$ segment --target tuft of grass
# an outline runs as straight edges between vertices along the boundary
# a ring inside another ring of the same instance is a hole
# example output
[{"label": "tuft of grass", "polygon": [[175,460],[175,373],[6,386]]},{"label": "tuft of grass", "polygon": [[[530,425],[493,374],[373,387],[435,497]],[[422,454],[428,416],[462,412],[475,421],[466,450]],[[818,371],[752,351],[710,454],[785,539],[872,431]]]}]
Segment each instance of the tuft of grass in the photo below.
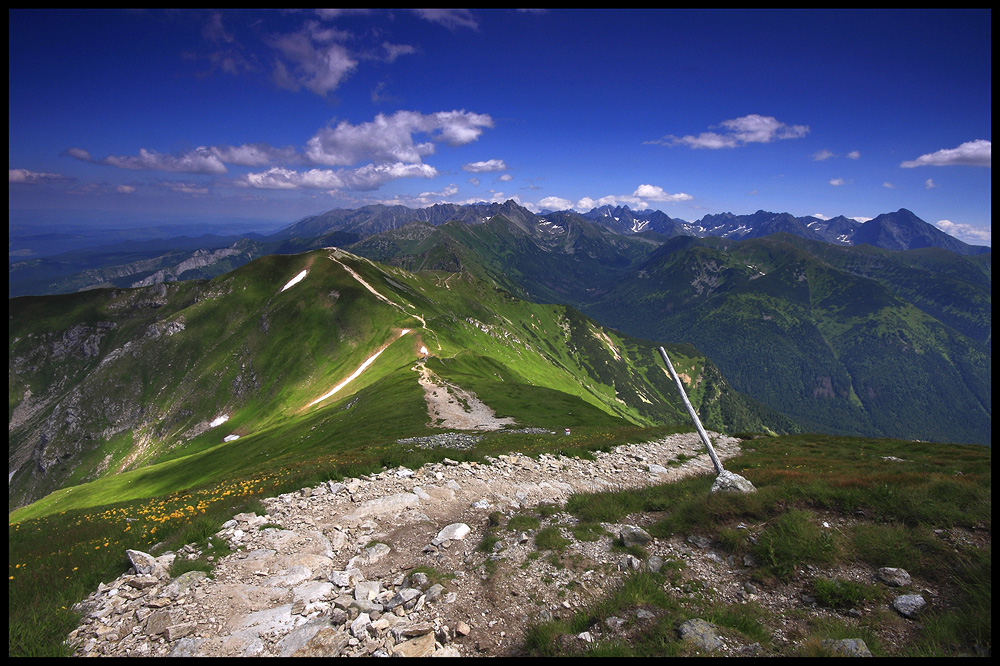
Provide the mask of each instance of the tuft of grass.
[{"label": "tuft of grass", "polygon": [[171,577],[176,577],[188,572],[195,571],[201,571],[211,576],[215,565],[200,557],[196,559],[176,558],[170,566],[170,573]]},{"label": "tuft of grass", "polygon": [[563,537],[559,528],[555,526],[549,526],[539,530],[536,534],[534,540],[537,547],[544,550],[549,550],[562,551],[571,542]]},{"label": "tuft of grass", "polygon": [[873,601],[882,597],[883,593],[880,589],[874,586],[847,580],[825,578],[821,577],[813,580],[811,584],[812,594],[820,604],[826,607],[838,609],[847,609],[854,608],[868,601]]},{"label": "tuft of grass", "polygon": [[752,550],[765,571],[782,580],[787,580],[798,566],[806,563],[825,564],[832,562],[836,555],[836,545],[832,534],[818,527],[811,513],[803,510],[794,509],[783,514],[765,528],[758,538]]},{"label": "tuft of grass", "polygon": [[524,532],[536,530],[540,527],[540,521],[538,517],[532,515],[518,514],[510,518],[506,526],[508,530],[516,532]]}]

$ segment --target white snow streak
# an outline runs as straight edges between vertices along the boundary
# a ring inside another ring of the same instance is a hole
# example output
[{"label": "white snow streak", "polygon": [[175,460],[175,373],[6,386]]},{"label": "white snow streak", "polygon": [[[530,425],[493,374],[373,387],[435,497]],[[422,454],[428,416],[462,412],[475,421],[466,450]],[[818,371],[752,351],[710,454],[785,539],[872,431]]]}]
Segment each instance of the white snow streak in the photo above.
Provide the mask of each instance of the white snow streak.
[{"label": "white snow streak", "polygon": [[282,292],[288,289],[296,284],[306,277],[308,270],[303,270],[284,285],[280,291]]},{"label": "white snow streak", "polygon": [[[329,398],[350,382],[358,377],[377,359],[379,355],[386,350],[391,343],[391,341],[369,357],[357,368],[353,374],[322,396],[311,402],[306,407],[310,407]],[[409,329],[403,329],[399,337],[409,332]]]}]

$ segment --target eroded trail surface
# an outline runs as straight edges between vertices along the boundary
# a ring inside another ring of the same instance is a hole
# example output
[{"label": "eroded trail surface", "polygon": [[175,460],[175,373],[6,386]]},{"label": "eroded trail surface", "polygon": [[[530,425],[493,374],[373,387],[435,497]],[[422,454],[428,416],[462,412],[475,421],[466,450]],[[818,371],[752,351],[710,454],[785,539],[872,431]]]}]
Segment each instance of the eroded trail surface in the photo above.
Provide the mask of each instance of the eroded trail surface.
[{"label": "eroded trail surface", "polygon": [[[136,570],[105,585],[81,603],[85,622],[69,636],[79,656],[428,656],[497,656],[517,654],[528,626],[542,619],[567,616],[613,587],[628,569],[647,565],[611,547],[626,525],[603,524],[607,533],[592,541],[578,541],[572,535],[573,517],[559,512],[516,530],[505,528],[512,517],[538,516],[540,504],[561,504],[573,493],[637,487],[712,472],[712,466],[696,433],[618,448],[589,460],[544,454],[537,458],[514,454],[490,458],[488,464],[441,462],[415,469],[397,468],[373,476],[333,482],[264,500],[268,515],[239,514],[215,538],[225,539],[235,551],[219,560],[211,578],[198,571],[171,578],[166,570],[173,558],[194,556],[193,548],[153,556],[130,552]],[[534,536],[551,525],[569,542],[556,558]],[[644,546],[652,557],[678,558],[685,545],[656,539]],[[720,458],[728,459],[739,452],[739,439],[713,435]],[[491,513],[501,524],[489,530]]]}]

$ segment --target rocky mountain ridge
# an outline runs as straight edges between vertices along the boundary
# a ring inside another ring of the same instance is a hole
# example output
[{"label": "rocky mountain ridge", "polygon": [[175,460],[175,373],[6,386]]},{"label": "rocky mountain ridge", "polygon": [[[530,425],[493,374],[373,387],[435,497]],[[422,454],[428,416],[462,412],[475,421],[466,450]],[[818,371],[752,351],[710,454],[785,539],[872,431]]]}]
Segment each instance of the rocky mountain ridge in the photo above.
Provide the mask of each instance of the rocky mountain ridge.
[{"label": "rocky mountain ridge", "polygon": [[[535,458],[514,454],[490,458],[487,465],[446,460],[416,469],[392,468],[370,477],[344,479],[265,500],[267,515],[241,514],[226,523],[215,538],[234,550],[216,561],[211,577],[197,570],[171,578],[168,570],[172,562],[202,555],[189,546],[156,557],[130,550],[133,570],[99,589],[79,604],[85,620],[69,637],[79,656],[510,656],[521,652],[529,625],[569,616],[613,590],[629,572],[678,570],[665,581],[665,590],[679,598],[713,597],[728,604],[753,603],[785,618],[771,625],[775,649],[794,648],[801,638],[803,618],[832,614],[849,621],[866,611],[856,608],[846,615],[818,607],[803,591],[807,580],[829,573],[810,568],[794,583],[767,589],[749,581],[755,562],[720,556],[705,537],[654,539],[638,524],[602,524],[606,534],[588,542],[572,537],[572,516],[554,512],[534,529],[501,530],[500,523],[544,506],[557,507],[573,493],[639,487],[711,472],[713,466],[695,434],[683,434],[596,454],[593,461],[546,454]],[[692,618],[677,628],[692,655],[768,656],[761,647],[703,620]],[[621,639],[657,620],[656,610],[639,606],[578,633],[565,648],[581,648],[597,641]],[[899,595],[893,605],[902,617],[918,617],[929,596],[933,603],[947,603],[938,590],[925,589],[919,594]],[[838,571],[838,575],[912,587],[906,572]],[[568,545],[561,556],[538,557],[545,548],[538,534],[554,526]],[[824,644],[835,653],[870,655],[863,640],[855,638]],[[713,434],[720,459],[726,460],[739,453],[741,441]],[[894,627],[882,640],[901,641],[900,627]],[[802,608],[796,621],[783,611]],[[634,556],[636,546],[649,555],[644,560]],[[634,550],[615,550],[615,542]]]}]

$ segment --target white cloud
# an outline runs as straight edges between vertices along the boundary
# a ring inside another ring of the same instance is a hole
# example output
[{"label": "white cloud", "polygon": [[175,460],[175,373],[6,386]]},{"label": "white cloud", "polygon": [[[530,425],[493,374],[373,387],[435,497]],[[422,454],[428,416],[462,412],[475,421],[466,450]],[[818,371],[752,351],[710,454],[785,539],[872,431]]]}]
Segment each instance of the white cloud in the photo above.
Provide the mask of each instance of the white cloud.
[{"label": "white cloud", "polygon": [[72,147],[65,150],[62,154],[70,156],[81,161],[88,162],[92,160],[90,153],[83,149]]},{"label": "white cloud", "polygon": [[68,182],[74,179],[59,174],[40,172],[36,172],[25,169],[16,168],[14,169],[9,169],[9,183],[38,184],[56,182]]},{"label": "white cloud", "polygon": [[134,186],[126,185],[120,185],[115,188],[116,192],[124,194],[130,194],[136,191],[136,189]]},{"label": "white cloud", "polygon": [[902,162],[900,166],[904,168],[912,168],[922,166],[941,166],[962,165],[991,167],[991,141],[979,139],[961,144],[958,148],[940,150],[933,153],[925,154],[913,160]]},{"label": "white cloud", "polygon": [[969,243],[979,245],[991,245],[991,229],[978,227],[969,224],[957,223],[944,219],[934,223],[935,226],[946,233]]},{"label": "white cloud", "polygon": [[451,197],[458,193],[459,189],[456,184],[450,184],[442,188],[441,192],[424,192],[418,195],[419,200],[420,199],[428,200],[432,198],[442,198]]},{"label": "white cloud", "polygon": [[544,198],[537,203],[539,209],[562,210],[573,208],[573,202],[569,200],[560,197],[550,196]]},{"label": "white cloud", "polygon": [[882,184],[882,186],[888,189],[895,189],[895,185],[892,183],[887,181]]},{"label": "white cloud", "polygon": [[692,200],[693,196],[684,193],[671,194],[664,191],[661,187],[648,184],[642,184],[633,192],[632,196],[637,198],[661,202],[671,202]]},{"label": "white cloud", "polygon": [[426,20],[437,23],[453,31],[458,28],[463,28],[478,29],[478,22],[470,10],[455,8],[447,8],[445,9],[415,9],[413,10],[417,15]]},{"label": "white cloud", "polygon": [[666,145],[686,145],[692,148],[704,148],[709,149],[732,148],[751,143],[769,143],[776,140],[800,138],[809,133],[809,127],[805,125],[789,125],[779,121],[774,117],[752,114],[721,122],[720,127],[724,129],[724,133],[704,132],[697,136],[691,135],[680,137],[669,135],[663,139],[651,142]]},{"label": "white cloud", "polygon": [[147,170],[217,175],[227,173],[226,163],[239,166],[258,167],[277,161],[288,161],[296,158],[296,151],[292,148],[274,148],[265,144],[246,144],[239,146],[201,146],[189,151],[173,154],[166,154],[142,148],[136,156],[114,155],[95,160],[88,151],[77,148],[69,148],[62,153],[85,162],[108,165],[131,170]]},{"label": "white cloud", "polygon": [[141,148],[137,156],[108,156],[96,162],[125,169],[136,170],[149,170],[203,174],[223,174],[228,171],[222,160],[210,148],[200,147],[185,153],[171,155]]},{"label": "white cloud", "polygon": [[513,180],[514,176],[510,174],[504,174],[500,176],[498,180],[502,182],[507,182],[511,180]]},{"label": "white cloud", "polygon": [[323,128],[307,142],[306,157],[314,163],[335,166],[345,166],[364,161],[420,163],[425,156],[433,153],[435,149],[433,142],[414,143],[414,134],[426,135],[434,142],[444,142],[453,146],[462,145],[477,140],[484,130],[494,125],[490,115],[456,110],[429,114],[401,110],[390,116],[379,114],[373,121],[355,125],[343,120],[334,127]]},{"label": "white cloud", "polygon": [[932,179],[928,178],[925,182],[925,187],[926,189],[930,189],[938,187],[933,181]]},{"label": "white cloud", "polygon": [[507,170],[507,167],[505,163],[502,159],[489,159],[491,160],[474,162],[465,164],[461,168],[467,172],[476,173],[494,172]]},{"label": "white cloud", "polygon": [[310,21],[299,32],[277,36],[270,40],[270,44],[281,55],[274,65],[273,79],[279,87],[295,91],[304,88],[321,96],[325,96],[337,88],[343,79],[355,69],[358,63],[343,44],[336,42],[349,36],[344,32],[322,27],[317,21]]},{"label": "white cloud", "polygon": [[394,44],[387,42],[383,42],[382,46],[386,53],[385,58],[387,62],[392,62],[401,55],[408,55],[416,53],[416,49],[412,46],[403,44]]},{"label": "white cloud", "polygon": [[820,213],[815,213],[811,216],[822,220],[828,220],[831,218],[830,217]]},{"label": "white cloud", "polygon": [[266,144],[244,144],[240,146],[213,146],[209,150],[225,163],[241,166],[252,167],[263,166],[278,161],[290,161],[296,159],[296,151],[292,148],[274,148]]},{"label": "white cloud", "polygon": [[374,190],[389,181],[401,178],[419,177],[430,178],[439,174],[431,165],[396,163],[377,165],[371,164],[352,170],[313,169],[301,172],[282,167],[272,167],[264,172],[246,174],[241,183],[250,187],[264,189],[346,189],[362,191]]},{"label": "white cloud", "polygon": [[856,160],[860,158],[860,152],[856,150],[853,150],[846,154],[846,157],[849,159]]},{"label": "white cloud", "polygon": [[833,186],[840,186],[845,184],[845,180],[841,178],[834,178],[829,181],[829,184]]},{"label": "white cloud", "polygon": [[819,151],[813,155],[813,161],[823,161],[830,158],[835,156],[835,154],[828,150],[824,149]]}]

